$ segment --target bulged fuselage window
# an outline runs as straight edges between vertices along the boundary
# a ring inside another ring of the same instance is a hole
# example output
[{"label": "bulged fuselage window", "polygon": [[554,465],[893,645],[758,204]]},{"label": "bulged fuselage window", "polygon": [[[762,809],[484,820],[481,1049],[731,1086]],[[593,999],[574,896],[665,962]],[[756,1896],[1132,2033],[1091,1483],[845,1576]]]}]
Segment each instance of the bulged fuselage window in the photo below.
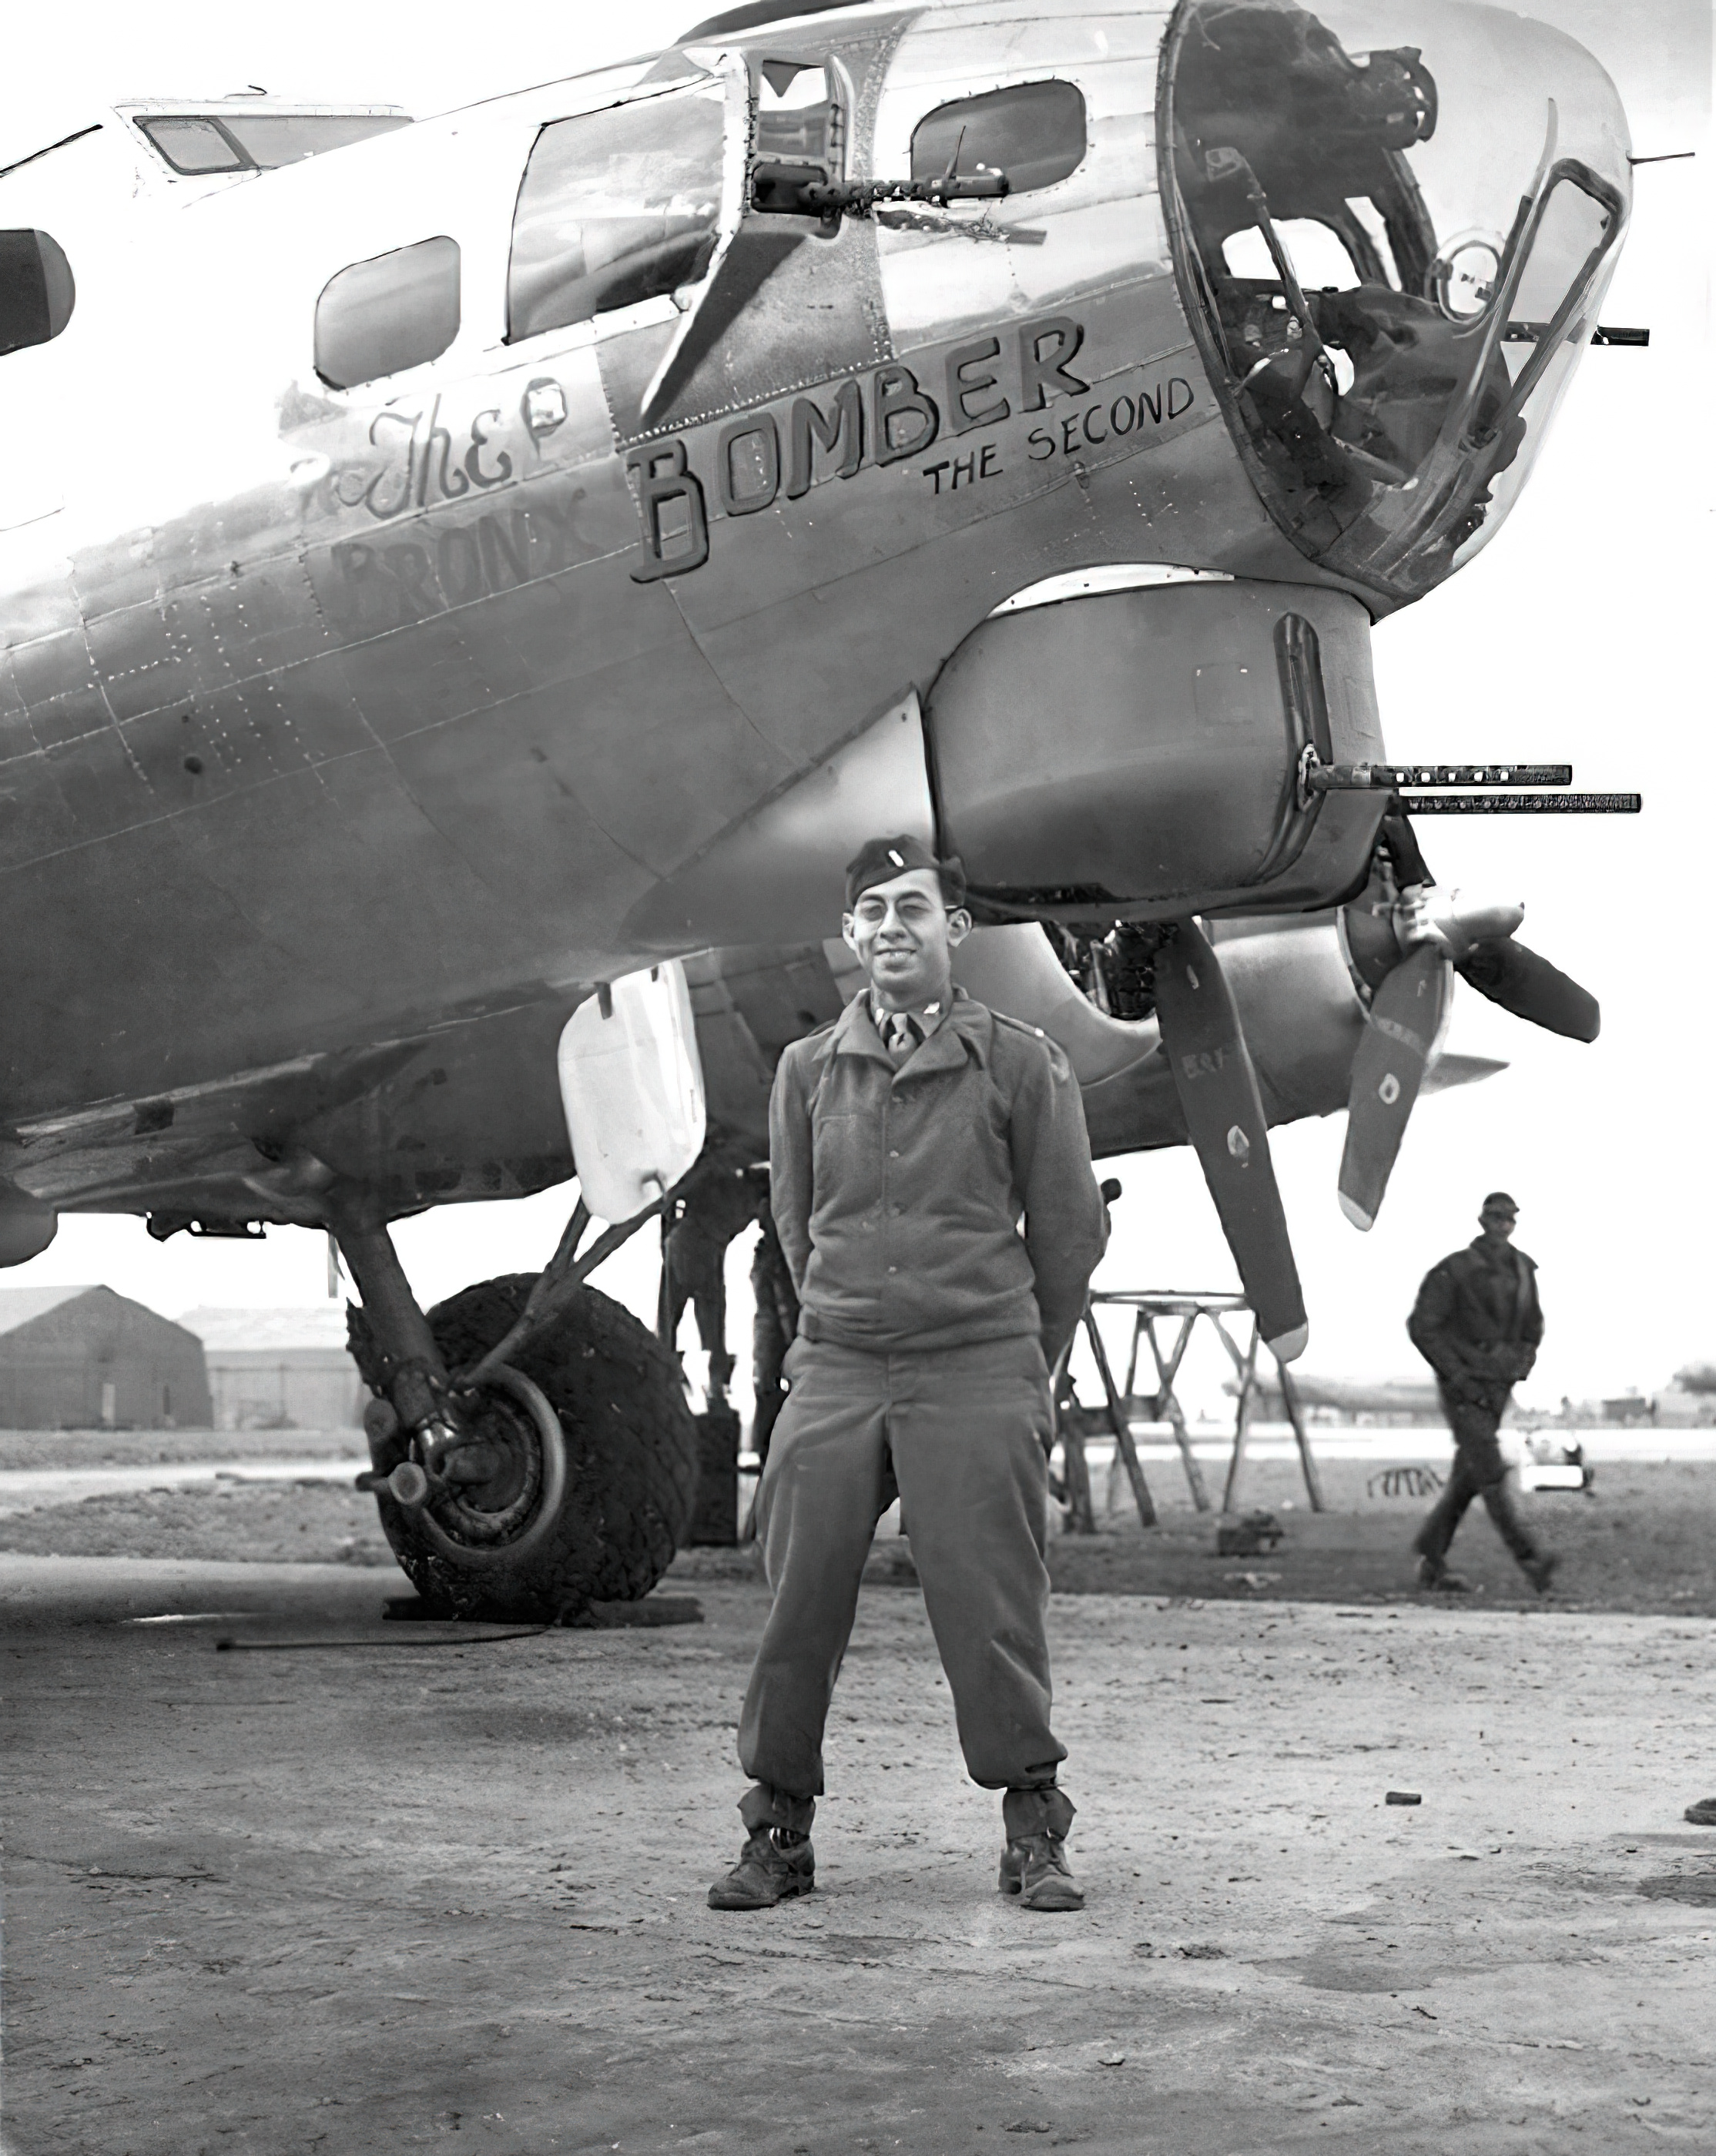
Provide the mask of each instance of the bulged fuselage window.
[{"label": "bulged fuselage window", "polygon": [[715,85],[692,94],[651,99],[549,123],[541,130],[531,151],[515,213],[507,285],[507,342],[580,322],[701,280],[715,250],[721,208],[725,122],[722,89]]},{"label": "bulged fuselage window", "polygon": [[932,179],[950,171],[965,176],[1004,173],[1011,195],[1042,188],[1069,177],[1083,161],[1088,146],[1085,100],[1076,85],[1058,80],[1010,85],[939,106],[925,116],[912,132],[911,148],[913,179]]},{"label": "bulged fuselage window", "polygon": [[75,304],[75,286],[70,266],[62,249],[48,233],[28,228],[0,229],[0,355],[50,341],[65,328]]},{"label": "bulged fuselage window", "polygon": [[439,235],[353,264],[331,277],[317,300],[315,323],[315,366],[321,378],[336,388],[347,388],[432,361],[447,349],[457,335],[460,321],[460,249],[454,239]]},{"label": "bulged fuselage window", "polygon": [[1594,60],[1557,33],[1516,15],[1425,0],[1387,15],[1390,39],[1407,23],[1418,43],[1384,46],[1375,0],[1332,0],[1313,14],[1284,0],[1187,0],[1169,42],[1159,156],[1179,274],[1225,412],[1272,515],[1306,555],[1398,598],[1426,590],[1492,536],[1523,482],[1580,346],[1589,340],[1626,213],[1626,137],[1617,99]]}]

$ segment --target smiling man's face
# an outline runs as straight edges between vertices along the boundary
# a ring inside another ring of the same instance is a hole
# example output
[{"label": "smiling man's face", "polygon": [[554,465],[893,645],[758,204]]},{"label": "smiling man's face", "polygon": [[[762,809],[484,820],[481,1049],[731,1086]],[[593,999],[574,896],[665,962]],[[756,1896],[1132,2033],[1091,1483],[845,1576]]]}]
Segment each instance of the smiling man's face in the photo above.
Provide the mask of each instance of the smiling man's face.
[{"label": "smiling man's face", "polygon": [[843,920],[843,937],[859,960],[885,1009],[915,1009],[946,998],[951,991],[951,953],[970,930],[970,916],[963,908],[948,908],[937,872],[918,868],[862,891]]}]

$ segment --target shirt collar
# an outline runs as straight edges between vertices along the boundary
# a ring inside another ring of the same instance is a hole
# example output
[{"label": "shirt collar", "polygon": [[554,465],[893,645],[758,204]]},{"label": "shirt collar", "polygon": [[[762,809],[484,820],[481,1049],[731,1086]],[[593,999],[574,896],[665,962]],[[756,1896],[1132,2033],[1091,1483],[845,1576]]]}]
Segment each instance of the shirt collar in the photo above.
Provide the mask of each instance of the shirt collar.
[{"label": "shirt collar", "polygon": [[[915,1020],[921,1036],[926,1040],[939,1028],[947,1015],[952,1002],[952,991],[949,996],[920,1008],[910,1008],[903,1014]],[[880,1038],[887,1014],[880,1009],[873,987],[869,997],[871,1019]]]},{"label": "shirt collar", "polygon": [[[983,1067],[987,1067],[993,1033],[993,1019],[990,1012],[956,983],[943,1017],[912,1059],[912,1072],[957,1067],[968,1052]],[[840,1053],[869,1056],[894,1070],[896,1067],[877,1031],[871,1008],[871,993],[867,984],[850,1000],[817,1055],[819,1062]]]}]

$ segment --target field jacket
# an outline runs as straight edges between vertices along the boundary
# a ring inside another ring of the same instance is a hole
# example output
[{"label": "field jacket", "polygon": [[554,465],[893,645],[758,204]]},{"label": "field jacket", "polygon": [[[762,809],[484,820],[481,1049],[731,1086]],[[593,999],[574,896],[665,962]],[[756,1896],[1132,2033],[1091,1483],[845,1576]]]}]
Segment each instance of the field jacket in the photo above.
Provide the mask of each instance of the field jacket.
[{"label": "field jacket", "polygon": [[772,1205],[783,1248],[800,1296],[802,1337],[877,1352],[933,1349],[1036,1333],[1051,1362],[1076,1324],[1107,1228],[1095,1179],[1079,1088],[1062,1051],[1035,1029],[992,1012],[958,989],[946,1018],[903,1065],[897,1067],[882,1045],[862,991],[833,1024],[788,1046],[779,1062],[770,1104]]},{"label": "field jacket", "polygon": [[1479,1239],[1441,1261],[1426,1276],[1407,1326],[1410,1337],[1457,1402],[1468,1400],[1499,1410],[1513,1383],[1529,1373],[1544,1327],[1532,1259],[1510,1246],[1498,1262],[1492,1263]]}]

